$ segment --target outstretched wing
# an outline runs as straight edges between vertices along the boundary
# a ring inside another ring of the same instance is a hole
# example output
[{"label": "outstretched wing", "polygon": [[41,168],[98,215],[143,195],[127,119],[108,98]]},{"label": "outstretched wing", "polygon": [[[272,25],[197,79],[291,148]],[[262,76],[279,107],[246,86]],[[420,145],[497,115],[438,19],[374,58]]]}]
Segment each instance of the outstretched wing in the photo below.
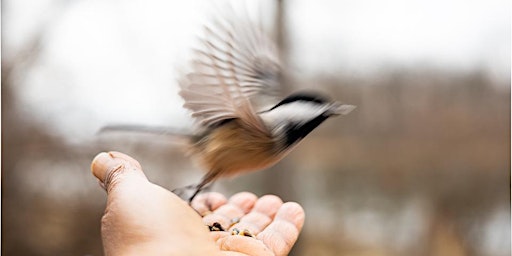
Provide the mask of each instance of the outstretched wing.
[{"label": "outstretched wing", "polygon": [[191,63],[191,71],[180,80],[180,94],[185,101],[184,107],[192,111],[192,115],[201,125],[210,126],[227,119],[239,118],[262,131],[267,130],[255,112],[260,110],[257,103],[262,99],[269,98],[277,95],[279,91],[279,83],[280,67],[276,47],[260,27],[255,25],[246,18],[235,17],[234,14],[229,17],[214,19],[211,25],[204,27],[204,35],[200,39],[200,47],[194,50],[194,56]]}]

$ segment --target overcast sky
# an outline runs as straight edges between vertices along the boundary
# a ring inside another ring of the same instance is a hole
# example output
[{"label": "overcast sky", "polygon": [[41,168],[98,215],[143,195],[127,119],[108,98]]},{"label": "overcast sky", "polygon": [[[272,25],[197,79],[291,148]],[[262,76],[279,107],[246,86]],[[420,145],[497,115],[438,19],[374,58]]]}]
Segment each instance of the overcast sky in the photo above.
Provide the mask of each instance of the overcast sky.
[{"label": "overcast sky", "polygon": [[[55,125],[57,130],[70,138],[89,136],[102,125],[109,123],[140,123],[162,125],[174,124],[185,125],[190,123],[178,97],[173,69],[186,61],[187,53],[208,13],[212,13],[211,4],[200,1],[136,0],[90,0],[84,1],[10,0],[3,2],[3,58],[12,58],[34,34],[44,28],[42,51],[36,66],[30,73],[22,74],[21,104],[26,111]],[[422,1],[400,0],[364,0],[354,1],[320,0],[316,1],[290,0],[286,6],[290,31],[290,67],[295,73],[312,74],[320,72],[349,74],[362,76],[396,67],[419,67],[424,66],[457,71],[485,70],[494,79],[505,81],[510,78],[510,0],[438,0]]]}]

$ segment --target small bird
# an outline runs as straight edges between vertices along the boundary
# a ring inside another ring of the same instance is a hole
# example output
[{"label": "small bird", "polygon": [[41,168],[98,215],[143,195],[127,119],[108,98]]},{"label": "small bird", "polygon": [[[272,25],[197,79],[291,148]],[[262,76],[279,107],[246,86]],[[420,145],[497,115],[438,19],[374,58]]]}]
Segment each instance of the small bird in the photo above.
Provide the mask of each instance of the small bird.
[{"label": "small bird", "polygon": [[[261,27],[253,23],[247,18],[243,18],[233,15],[213,19],[212,24],[204,26],[204,35],[199,38],[200,47],[194,49],[189,71],[183,74],[179,81],[180,90],[179,94],[185,102],[183,106],[190,111],[197,124],[195,130],[190,133],[173,134],[185,140],[189,154],[198,160],[201,165],[207,171],[198,184],[184,187],[195,191],[187,200],[191,202],[204,187],[221,177],[231,177],[251,171],[266,169],[275,164],[288,154],[299,142],[324,121],[330,117],[349,114],[355,106],[332,101],[316,92],[299,92],[278,100],[282,70],[276,46]],[[125,130],[162,131],[162,129],[152,129],[145,127],[121,126],[108,126],[103,130]]]}]

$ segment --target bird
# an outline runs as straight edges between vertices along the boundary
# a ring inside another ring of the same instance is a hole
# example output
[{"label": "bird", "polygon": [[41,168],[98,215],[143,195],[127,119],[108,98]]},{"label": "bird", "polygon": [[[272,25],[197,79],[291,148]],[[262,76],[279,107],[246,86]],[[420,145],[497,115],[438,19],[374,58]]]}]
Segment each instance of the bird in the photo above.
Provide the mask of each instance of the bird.
[{"label": "bird", "polygon": [[183,107],[188,110],[195,121],[195,127],[189,132],[174,133],[164,129],[135,126],[106,126],[103,130],[133,130],[171,134],[184,141],[187,154],[198,162],[206,172],[198,184],[188,186],[172,191],[178,194],[184,189],[192,189],[193,193],[188,199],[189,204],[207,186],[220,178],[234,177],[248,172],[267,169],[277,163],[287,155],[312,131],[329,118],[350,113],[356,106],[332,100],[318,92],[312,91],[299,91],[284,97],[280,97],[282,89],[281,82],[283,68],[276,45],[262,27],[246,17],[239,16],[232,12],[228,14],[214,18],[211,23],[203,25],[203,35],[198,38],[198,47],[193,48],[187,71],[182,71],[178,82],[180,90],[179,94],[184,102]]}]

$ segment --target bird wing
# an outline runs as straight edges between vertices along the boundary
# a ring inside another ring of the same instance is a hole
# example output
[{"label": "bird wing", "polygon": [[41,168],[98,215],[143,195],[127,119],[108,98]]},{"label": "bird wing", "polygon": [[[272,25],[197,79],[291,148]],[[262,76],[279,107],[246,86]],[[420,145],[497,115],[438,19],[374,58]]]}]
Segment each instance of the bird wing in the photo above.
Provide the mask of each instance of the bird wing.
[{"label": "bird wing", "polygon": [[194,118],[202,125],[211,126],[224,120],[238,118],[260,130],[267,132],[266,128],[256,113],[261,109],[259,103],[261,99],[271,99],[279,94],[279,87],[280,66],[276,47],[259,26],[255,26],[248,18],[238,18],[234,20],[235,14],[229,17],[214,19],[211,25],[204,26],[204,34],[200,39],[200,47],[194,49],[194,56],[191,62],[191,71],[179,80],[181,89],[180,94],[185,102],[184,107],[190,110]]}]

